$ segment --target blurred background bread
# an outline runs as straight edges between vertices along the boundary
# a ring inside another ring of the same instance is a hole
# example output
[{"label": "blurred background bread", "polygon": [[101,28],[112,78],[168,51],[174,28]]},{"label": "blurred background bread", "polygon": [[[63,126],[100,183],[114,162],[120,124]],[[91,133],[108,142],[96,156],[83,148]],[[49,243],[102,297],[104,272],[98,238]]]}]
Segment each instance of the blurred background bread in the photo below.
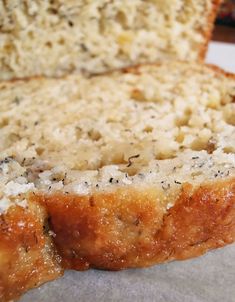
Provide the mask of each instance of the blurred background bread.
[{"label": "blurred background bread", "polygon": [[96,73],[141,63],[155,62],[157,60],[173,58],[190,60],[203,59],[205,55],[220,0],[200,0],[196,1],[174,0],[150,0],[142,1],[138,0],[116,1],[101,0],[97,1],[74,0],[66,1],[57,0],[19,1],[7,0],[0,3],[0,79],[20,78],[41,75],[56,77],[61,76],[73,71],[83,71],[91,73]]}]

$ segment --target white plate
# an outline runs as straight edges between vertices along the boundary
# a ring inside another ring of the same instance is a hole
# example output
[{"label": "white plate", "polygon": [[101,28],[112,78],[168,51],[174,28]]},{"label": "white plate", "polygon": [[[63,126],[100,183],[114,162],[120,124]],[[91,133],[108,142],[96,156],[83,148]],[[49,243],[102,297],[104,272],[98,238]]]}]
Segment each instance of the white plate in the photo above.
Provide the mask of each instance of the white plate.
[{"label": "white plate", "polygon": [[235,73],[235,44],[222,43],[218,42],[212,42],[209,44],[209,48],[207,56],[207,62],[210,63],[217,65],[220,67],[224,68],[226,71],[233,72]]}]

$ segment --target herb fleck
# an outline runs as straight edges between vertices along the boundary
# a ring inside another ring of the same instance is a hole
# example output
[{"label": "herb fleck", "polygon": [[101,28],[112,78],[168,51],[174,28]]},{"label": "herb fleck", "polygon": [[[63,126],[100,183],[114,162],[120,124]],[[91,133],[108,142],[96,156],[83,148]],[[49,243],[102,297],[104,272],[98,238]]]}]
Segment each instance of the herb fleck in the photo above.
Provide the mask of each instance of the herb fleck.
[{"label": "herb fleck", "polygon": [[133,164],[132,159],[139,158],[140,156],[140,154],[136,154],[138,155],[134,155],[128,158],[128,163],[127,167],[129,167]]}]

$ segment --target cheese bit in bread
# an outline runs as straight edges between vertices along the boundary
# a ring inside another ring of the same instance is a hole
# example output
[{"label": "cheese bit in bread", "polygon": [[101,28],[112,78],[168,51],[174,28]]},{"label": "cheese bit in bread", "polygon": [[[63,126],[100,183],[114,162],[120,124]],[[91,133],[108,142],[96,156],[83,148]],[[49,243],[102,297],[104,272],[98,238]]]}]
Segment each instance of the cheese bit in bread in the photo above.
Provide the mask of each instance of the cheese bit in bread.
[{"label": "cheese bit in bread", "polygon": [[62,76],[72,71],[96,73],[146,62],[154,62],[158,59],[173,58],[192,60],[203,59],[205,55],[212,30],[215,16],[221,0],[174,0],[149,0],[143,1],[139,0],[111,1],[104,0],[88,1],[81,0],[77,1],[51,1],[47,0],[41,1],[18,1],[7,0],[0,2],[0,78],[4,79],[30,77],[35,75]]},{"label": "cheese bit in bread", "polygon": [[[162,64],[147,65],[87,78],[80,75],[71,75],[61,79],[49,79],[41,78],[22,81],[0,83],[1,112],[0,117],[0,181],[1,217],[5,217],[14,210],[27,213],[29,205],[36,204],[44,213],[53,250],[61,256],[63,268],[84,269],[90,267],[109,269],[119,269],[131,267],[141,267],[176,259],[183,259],[200,255],[208,250],[230,243],[235,240],[235,115],[235,77],[214,68],[197,63],[170,62]],[[1,249],[6,253],[8,246]]]}]

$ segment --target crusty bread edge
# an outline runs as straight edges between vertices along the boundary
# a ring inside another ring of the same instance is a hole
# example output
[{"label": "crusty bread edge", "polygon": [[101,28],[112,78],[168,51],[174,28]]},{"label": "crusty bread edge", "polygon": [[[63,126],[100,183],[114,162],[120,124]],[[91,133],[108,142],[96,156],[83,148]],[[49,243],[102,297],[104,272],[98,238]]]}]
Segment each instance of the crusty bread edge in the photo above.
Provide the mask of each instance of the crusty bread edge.
[{"label": "crusty bread edge", "polygon": [[[166,202],[158,190],[152,186],[142,189],[122,187],[113,192],[96,192],[87,196],[58,193],[48,195],[36,193],[28,195],[28,203],[38,205],[45,211],[53,241],[55,255],[59,254],[62,260],[62,265],[64,269],[84,270],[90,268],[95,268],[111,270],[119,270],[129,268],[143,267],[175,260],[182,260],[199,256],[212,249],[222,247],[235,241],[235,177],[223,180],[216,180],[194,187],[188,183],[182,184],[180,191],[176,196],[174,204],[169,210],[162,205]],[[31,263],[23,275],[18,275],[20,287],[12,286],[12,280],[8,280],[6,276],[14,274],[14,266],[5,266],[4,274],[0,278],[0,285],[1,301],[7,301],[17,297],[26,290],[43,283],[57,278],[63,273],[63,269],[54,270],[54,265],[58,265],[58,261],[45,263],[40,255],[38,264]],[[42,255],[42,244],[35,242],[33,234],[41,230],[36,223],[34,228],[31,224],[29,229],[25,228],[18,234],[19,230],[13,229],[9,234],[7,242],[11,242],[10,246],[6,245],[1,251],[8,255],[8,263],[18,261],[15,257],[20,247],[27,245],[28,252],[32,249],[35,254]],[[27,210],[17,207],[11,210],[16,217],[21,217],[28,214]],[[36,283],[32,284],[31,275],[34,270],[43,272],[40,278],[35,277]],[[6,216],[1,217],[3,222],[0,226],[0,232],[6,235]],[[19,223],[17,219],[12,223]],[[30,240],[29,233],[33,235]],[[14,240],[17,235],[18,241]],[[44,236],[40,235],[42,241]],[[26,245],[25,239],[29,241]]]},{"label": "crusty bread edge", "polygon": [[214,24],[218,11],[223,0],[213,0],[212,3],[212,9],[209,15],[208,14],[207,26],[203,29],[202,30],[203,36],[205,40],[204,44],[203,44],[199,53],[198,59],[204,61],[205,58],[207,53],[209,43],[213,34]]},{"label": "crusty bread edge", "polygon": [[81,196],[61,194],[43,195],[34,195],[30,198],[42,204],[47,210],[50,217],[50,227],[55,234],[54,241],[58,251],[62,258],[64,267],[80,270],[87,269],[91,267],[112,270],[117,270],[135,267],[144,267],[174,260],[181,260],[199,256],[211,249],[224,246],[235,241],[235,178],[226,179],[202,184],[197,188],[188,183],[183,184],[173,207],[165,211],[163,206],[164,200],[157,190],[148,187],[144,190],[123,188],[111,193],[94,193],[88,196]]},{"label": "crusty bread edge", "polygon": [[53,280],[61,276],[63,272],[60,261],[60,257],[57,253],[52,241],[47,223],[47,214],[45,209],[37,203],[27,200],[27,207],[23,208],[18,205],[10,207],[7,212],[0,215],[0,302],[12,301],[18,298],[24,292],[43,283]]}]

